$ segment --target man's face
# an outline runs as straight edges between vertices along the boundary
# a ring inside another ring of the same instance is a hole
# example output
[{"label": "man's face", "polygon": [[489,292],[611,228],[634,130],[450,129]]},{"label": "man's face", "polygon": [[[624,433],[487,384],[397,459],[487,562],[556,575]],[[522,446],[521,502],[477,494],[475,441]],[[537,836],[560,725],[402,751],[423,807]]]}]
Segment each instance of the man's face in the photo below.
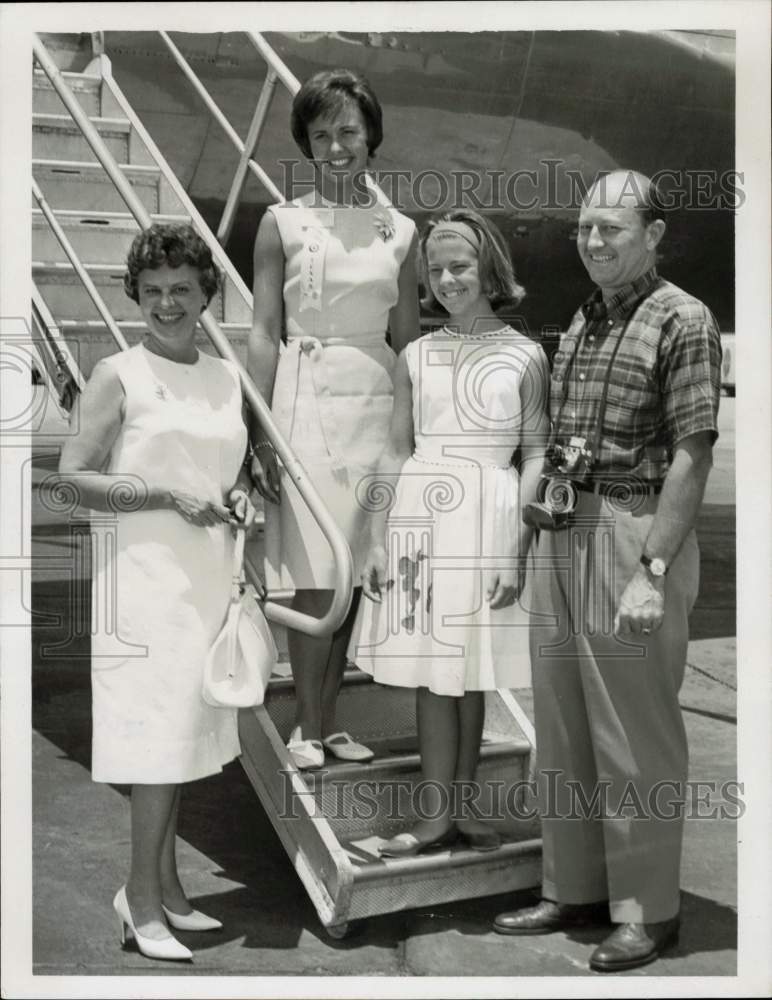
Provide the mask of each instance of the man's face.
[{"label": "man's face", "polygon": [[645,226],[641,215],[632,203],[613,207],[614,201],[596,192],[580,212],[577,242],[579,255],[591,278],[604,292],[611,295],[649,270],[655,263],[655,249],[661,235],[662,223],[655,223]]}]

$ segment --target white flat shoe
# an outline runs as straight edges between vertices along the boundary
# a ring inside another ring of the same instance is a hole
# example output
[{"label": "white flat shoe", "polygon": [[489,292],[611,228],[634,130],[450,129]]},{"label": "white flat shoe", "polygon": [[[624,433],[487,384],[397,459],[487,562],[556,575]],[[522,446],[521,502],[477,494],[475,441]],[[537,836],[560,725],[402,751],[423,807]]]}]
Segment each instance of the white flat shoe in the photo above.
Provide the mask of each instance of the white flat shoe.
[{"label": "white flat shoe", "polygon": [[205,931],[220,930],[223,926],[222,922],[205,914],[195,909],[189,914],[179,914],[175,913],[162,904],[162,908],[170,926],[178,930],[187,931],[197,931],[201,932]]},{"label": "white flat shoe", "polygon": [[155,939],[139,934],[135,927],[126,896],[126,886],[119,890],[114,899],[113,904],[114,909],[119,919],[121,944],[125,945],[127,927],[131,930],[139,950],[145,957],[164,960],[190,961],[193,957],[192,952],[182,944],[171,934],[162,939]]},{"label": "white flat shoe", "polygon": [[299,738],[299,731],[296,727],[291,734],[287,746],[291,758],[296,768],[301,770],[323,767],[325,760],[324,748],[319,740],[306,740]]},{"label": "white flat shoe", "polygon": [[330,735],[322,741],[324,746],[339,760],[354,762],[364,762],[372,760],[375,755],[373,751],[364,745],[353,740],[348,732],[338,732]]}]

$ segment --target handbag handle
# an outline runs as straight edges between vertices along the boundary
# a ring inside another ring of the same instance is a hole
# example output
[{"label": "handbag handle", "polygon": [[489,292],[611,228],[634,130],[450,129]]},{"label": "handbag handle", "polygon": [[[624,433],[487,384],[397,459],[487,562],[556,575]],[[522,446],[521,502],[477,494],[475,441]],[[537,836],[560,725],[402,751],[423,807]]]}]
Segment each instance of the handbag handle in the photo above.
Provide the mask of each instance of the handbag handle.
[{"label": "handbag handle", "polygon": [[246,531],[242,530],[238,530],[236,536],[234,548],[232,570],[231,593],[231,602],[239,602],[241,595],[241,588],[244,577],[243,568],[246,535]]}]

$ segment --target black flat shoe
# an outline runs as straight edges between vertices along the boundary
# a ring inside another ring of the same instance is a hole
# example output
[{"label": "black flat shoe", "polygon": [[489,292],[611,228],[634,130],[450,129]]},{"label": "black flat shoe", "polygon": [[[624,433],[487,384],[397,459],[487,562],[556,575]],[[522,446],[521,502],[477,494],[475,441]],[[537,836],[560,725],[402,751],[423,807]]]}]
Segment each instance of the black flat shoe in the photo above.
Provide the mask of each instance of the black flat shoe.
[{"label": "black flat shoe", "polygon": [[454,827],[439,837],[429,840],[421,840],[410,832],[400,833],[379,847],[379,854],[384,857],[398,858],[414,856],[452,846],[458,840],[458,832]]},{"label": "black flat shoe", "polygon": [[607,923],[609,919],[608,903],[604,901],[588,904],[563,904],[544,899],[535,906],[501,914],[495,918],[493,928],[495,932],[507,935],[521,935],[550,933],[570,927],[584,926],[595,923]]},{"label": "black flat shoe", "polygon": [[618,925],[612,934],[594,950],[589,963],[591,969],[601,972],[612,972],[629,970],[648,964],[657,959],[664,950],[678,942],[681,919],[677,916],[669,920],[653,923],[626,923]]}]

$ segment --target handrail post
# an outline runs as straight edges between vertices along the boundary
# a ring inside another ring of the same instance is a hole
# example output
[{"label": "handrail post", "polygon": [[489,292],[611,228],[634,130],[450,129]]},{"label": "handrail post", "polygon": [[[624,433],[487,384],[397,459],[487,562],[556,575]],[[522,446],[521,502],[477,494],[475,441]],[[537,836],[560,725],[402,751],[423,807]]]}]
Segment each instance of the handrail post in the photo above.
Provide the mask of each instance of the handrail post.
[{"label": "handrail post", "polygon": [[236,172],[226,202],[217,233],[217,240],[224,246],[229,238],[246,179],[249,162],[258,143],[275,91],[278,78],[274,72],[269,68],[263,84]]},{"label": "handrail post", "polygon": [[[245,147],[238,135],[188,63],[166,31],[159,31],[160,35],[175,61],[206,105],[210,112],[226,134],[239,155],[243,155]],[[283,200],[283,196],[259,164],[250,159],[247,163],[248,167],[267,189],[277,202]]]}]

